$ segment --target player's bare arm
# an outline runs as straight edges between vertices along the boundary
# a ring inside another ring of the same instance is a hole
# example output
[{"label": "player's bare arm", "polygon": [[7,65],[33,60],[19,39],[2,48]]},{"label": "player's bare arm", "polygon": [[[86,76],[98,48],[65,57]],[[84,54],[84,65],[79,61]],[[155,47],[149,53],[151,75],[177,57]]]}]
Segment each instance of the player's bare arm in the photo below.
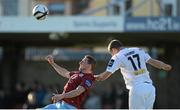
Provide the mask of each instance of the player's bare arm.
[{"label": "player's bare arm", "polygon": [[166,71],[170,71],[172,69],[171,65],[165,63],[161,61],[151,58],[146,62],[149,64],[159,69],[162,69]]},{"label": "player's bare arm", "polygon": [[70,78],[69,72],[70,73],[67,69],[61,67],[54,62],[54,59],[52,55],[49,55],[46,57],[45,58],[48,62],[51,66],[52,64],[52,67],[56,70],[58,74],[64,77],[69,78]]},{"label": "player's bare arm", "polygon": [[94,75],[94,76],[97,82],[98,81],[103,81],[110,77],[112,74],[111,72],[106,71],[98,75]]},{"label": "player's bare arm", "polygon": [[82,86],[78,86],[77,88],[69,92],[60,94],[55,94],[52,98],[53,102],[57,102],[65,98],[72,98],[78,96],[84,92],[85,90],[86,89]]}]

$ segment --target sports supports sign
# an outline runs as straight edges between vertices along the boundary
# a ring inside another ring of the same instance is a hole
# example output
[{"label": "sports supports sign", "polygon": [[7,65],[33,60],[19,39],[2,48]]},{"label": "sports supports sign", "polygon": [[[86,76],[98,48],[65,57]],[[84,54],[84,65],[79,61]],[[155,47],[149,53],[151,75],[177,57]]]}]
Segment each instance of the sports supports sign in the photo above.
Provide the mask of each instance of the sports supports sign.
[{"label": "sports supports sign", "polygon": [[84,33],[88,32],[93,33],[99,32],[100,33],[109,33],[116,32],[114,33],[133,32],[180,32],[180,17],[127,17],[125,18],[121,16],[106,16],[102,17],[88,16],[78,16],[74,17],[49,17],[45,20],[39,21],[35,19],[32,17],[0,17],[0,33],[38,33],[59,32],[77,32]]},{"label": "sports supports sign", "polygon": [[0,17],[0,33],[38,33],[57,32],[79,32],[83,33],[88,32],[92,33],[97,32],[103,33],[116,32],[123,32],[124,18],[120,16],[112,16],[114,17],[108,16],[103,17],[87,16],[76,16],[61,17],[57,16],[51,17],[49,16],[47,19],[39,21],[32,17]]},{"label": "sports supports sign", "polygon": [[128,18],[129,17],[125,18],[124,31],[127,32],[180,32],[180,17],[136,17]]}]

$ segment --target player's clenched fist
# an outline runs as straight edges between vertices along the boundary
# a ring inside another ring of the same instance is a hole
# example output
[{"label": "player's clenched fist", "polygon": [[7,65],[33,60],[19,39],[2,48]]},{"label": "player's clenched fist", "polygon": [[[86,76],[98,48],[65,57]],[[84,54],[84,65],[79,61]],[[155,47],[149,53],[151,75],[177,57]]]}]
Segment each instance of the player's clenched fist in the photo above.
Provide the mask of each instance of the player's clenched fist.
[{"label": "player's clenched fist", "polygon": [[63,99],[64,97],[64,95],[62,94],[53,94],[52,100],[54,104],[55,103]]},{"label": "player's clenched fist", "polygon": [[49,64],[53,64],[54,63],[54,59],[52,55],[49,55],[44,58],[48,61]]}]

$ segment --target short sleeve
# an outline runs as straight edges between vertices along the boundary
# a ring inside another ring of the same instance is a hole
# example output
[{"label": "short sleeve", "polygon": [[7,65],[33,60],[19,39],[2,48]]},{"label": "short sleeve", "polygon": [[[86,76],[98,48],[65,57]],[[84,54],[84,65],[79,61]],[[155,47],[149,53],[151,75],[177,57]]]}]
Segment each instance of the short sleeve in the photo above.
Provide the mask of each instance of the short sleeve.
[{"label": "short sleeve", "polygon": [[107,71],[113,73],[120,68],[121,64],[121,62],[119,58],[115,56],[113,56],[109,62],[107,67],[106,70]]},{"label": "short sleeve", "polygon": [[84,77],[82,80],[82,81],[80,85],[81,86],[83,86],[86,90],[92,87],[93,85],[93,79],[92,78]]},{"label": "short sleeve", "polygon": [[142,50],[143,52],[145,62],[146,62],[151,58],[150,55]]}]

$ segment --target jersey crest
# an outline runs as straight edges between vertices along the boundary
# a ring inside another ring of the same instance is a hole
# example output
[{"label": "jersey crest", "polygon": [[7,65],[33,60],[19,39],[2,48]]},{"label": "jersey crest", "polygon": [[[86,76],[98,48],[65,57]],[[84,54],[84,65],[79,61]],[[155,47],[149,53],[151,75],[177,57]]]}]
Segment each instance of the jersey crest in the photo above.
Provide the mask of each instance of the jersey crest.
[{"label": "jersey crest", "polygon": [[85,84],[89,87],[92,85],[90,81],[88,80],[87,81],[86,79]]}]

